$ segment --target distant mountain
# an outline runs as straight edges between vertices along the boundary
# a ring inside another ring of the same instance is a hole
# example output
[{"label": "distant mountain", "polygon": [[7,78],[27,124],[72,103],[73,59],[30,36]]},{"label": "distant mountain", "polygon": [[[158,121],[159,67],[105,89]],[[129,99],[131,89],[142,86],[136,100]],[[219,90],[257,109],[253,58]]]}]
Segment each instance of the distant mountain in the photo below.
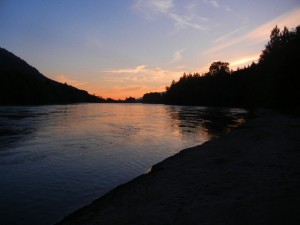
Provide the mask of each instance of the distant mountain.
[{"label": "distant mountain", "polygon": [[50,79],[43,75],[35,68],[26,63],[26,62],[5,49],[1,48],[0,49],[0,105],[27,105],[50,104],[65,104],[72,103],[95,102],[103,102],[104,100],[88,93],[87,91],[81,90],[69,85],[60,83]]}]

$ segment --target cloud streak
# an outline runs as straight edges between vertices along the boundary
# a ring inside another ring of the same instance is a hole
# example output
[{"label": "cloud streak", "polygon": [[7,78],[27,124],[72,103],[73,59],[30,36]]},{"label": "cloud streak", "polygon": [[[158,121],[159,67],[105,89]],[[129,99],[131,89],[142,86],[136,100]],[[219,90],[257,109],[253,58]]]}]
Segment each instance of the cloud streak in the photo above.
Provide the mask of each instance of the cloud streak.
[{"label": "cloud streak", "polygon": [[188,16],[183,15],[180,13],[178,13],[177,6],[174,0],[137,0],[135,3],[134,8],[138,10],[141,13],[147,18],[153,19],[157,15],[163,15],[167,17],[171,20],[173,21],[175,27],[179,29],[185,28],[189,28],[188,27],[200,30],[206,30],[206,29],[201,23],[201,21],[203,21],[207,19],[199,16],[200,15],[193,14],[191,9],[191,4],[187,4],[185,8],[190,10]]},{"label": "cloud streak", "polygon": [[[166,84],[167,84],[171,81],[170,80],[179,78],[183,73],[184,72],[182,67],[173,69],[173,70],[164,69],[159,67],[154,67],[150,68],[145,65],[141,65],[131,69],[126,68],[122,69],[114,69],[101,71],[102,76],[100,77],[105,78],[106,81],[110,80],[110,82],[124,83],[133,82],[131,83],[148,82],[162,82]],[[114,74],[119,74],[122,76],[114,76]]]},{"label": "cloud streak", "polygon": [[246,28],[246,26],[244,26],[235,30],[225,34],[221,36],[212,42],[217,43],[227,39],[232,36],[240,32]]},{"label": "cloud streak", "polygon": [[224,9],[226,11],[232,11],[230,7],[225,5],[220,4],[219,1],[215,0],[202,0],[204,3],[209,4],[213,7],[219,9]]},{"label": "cloud streak", "polygon": [[201,0],[205,3],[207,3],[212,5],[212,6],[216,8],[220,8],[220,5],[218,1],[214,0]]},{"label": "cloud streak", "polygon": [[130,92],[135,92],[140,90],[144,87],[143,86],[135,85],[131,85],[127,86],[115,86],[114,89],[118,91],[125,92],[123,91]]},{"label": "cloud streak", "polygon": [[181,60],[183,56],[182,57],[182,53],[186,50],[185,49],[181,49],[181,50],[176,51],[173,56],[173,58],[171,62],[171,63],[175,63]]},{"label": "cloud streak", "polygon": [[129,68],[119,69],[115,69],[103,71],[101,71],[107,73],[124,74],[138,74],[144,71],[146,71],[146,69],[147,65],[140,65],[133,68]]},{"label": "cloud streak", "polygon": [[206,51],[204,54],[208,55],[209,54],[214,54],[221,51],[234,45],[245,43],[248,43],[255,44],[264,42],[268,40],[271,31],[277,24],[277,26],[282,28],[286,26],[290,28],[299,25],[300,11],[300,7],[296,9],[288,12],[278,17],[271,20],[251,31],[241,36],[231,38],[231,39],[227,39],[229,37],[238,32],[242,29],[241,28],[231,32],[217,39],[215,42],[221,42],[221,41],[226,39],[226,41]]},{"label": "cloud streak", "polygon": [[253,55],[245,56],[245,57],[235,60],[234,60],[229,64],[235,68],[239,66],[242,66],[252,62],[258,60],[259,56],[259,54],[255,54]]},{"label": "cloud streak", "polygon": [[171,80],[178,80],[182,75],[185,71],[184,70],[185,67],[177,67],[173,69],[166,69],[159,67],[152,67],[144,65],[140,65],[132,68],[122,68],[105,70],[101,71],[101,75],[98,80],[101,91],[100,95],[104,96],[104,97],[123,98],[130,96],[137,97],[141,97],[144,93],[156,91],[165,91],[165,87],[170,84]]},{"label": "cloud streak", "polygon": [[172,0],[152,0],[148,1],[150,0],[146,1],[151,4],[153,4],[154,7],[160,11],[164,13],[167,12],[174,7],[174,1]]}]

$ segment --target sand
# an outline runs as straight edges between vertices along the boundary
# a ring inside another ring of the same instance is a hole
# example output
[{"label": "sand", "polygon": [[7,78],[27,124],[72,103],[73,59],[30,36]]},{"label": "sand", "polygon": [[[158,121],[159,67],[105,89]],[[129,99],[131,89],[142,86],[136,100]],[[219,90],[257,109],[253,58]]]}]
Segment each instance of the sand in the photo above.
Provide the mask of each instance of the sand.
[{"label": "sand", "polygon": [[252,120],[236,130],[221,138],[207,142],[202,145],[183,150],[179,153],[153,166],[151,172],[140,176],[133,180],[116,188],[87,206],[68,216],[58,224],[62,225],[123,224],[156,225],[161,224],[165,225],[188,224],[257,225],[278,224],[282,225],[295,224],[300,224],[300,119],[269,112],[265,112],[260,117]]}]

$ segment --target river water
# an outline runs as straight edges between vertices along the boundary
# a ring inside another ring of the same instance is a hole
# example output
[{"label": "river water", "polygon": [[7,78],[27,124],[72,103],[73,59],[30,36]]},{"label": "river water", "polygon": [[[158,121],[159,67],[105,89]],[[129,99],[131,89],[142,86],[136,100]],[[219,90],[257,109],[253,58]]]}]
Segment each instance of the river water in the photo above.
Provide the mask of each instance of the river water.
[{"label": "river water", "polygon": [[146,172],[152,165],[176,153],[185,148],[197,145],[226,133],[245,121],[248,112],[241,109],[196,107],[132,104],[77,104],[73,105],[61,105],[30,107],[24,107],[0,106],[0,224],[6,225],[16,225],[38,224],[49,225],[55,223],[64,216],[89,203],[118,185]]}]

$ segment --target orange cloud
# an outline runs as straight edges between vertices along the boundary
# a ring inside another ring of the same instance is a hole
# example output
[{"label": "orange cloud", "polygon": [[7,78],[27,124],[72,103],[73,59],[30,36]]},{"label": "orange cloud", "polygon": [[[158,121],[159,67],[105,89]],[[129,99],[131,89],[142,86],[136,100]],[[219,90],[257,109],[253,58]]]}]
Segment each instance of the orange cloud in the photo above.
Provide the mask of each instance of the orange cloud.
[{"label": "orange cloud", "polygon": [[241,67],[249,64],[253,62],[253,61],[257,61],[258,60],[260,55],[258,54],[254,54],[256,55],[252,55],[246,56],[242,58],[234,60],[229,64],[234,67],[231,69],[236,69],[237,67]]},{"label": "orange cloud", "polygon": [[146,69],[147,65],[141,65],[137,66],[134,68],[117,69],[113,70],[115,69],[109,70],[104,71],[102,72],[111,73],[123,74],[126,73],[137,74],[142,72]]},{"label": "orange cloud", "polygon": [[124,92],[122,91],[129,92],[135,92],[142,89],[144,87],[142,86],[117,86],[113,88],[116,90],[120,91]]},{"label": "orange cloud", "polygon": [[145,93],[156,91],[161,92],[165,90],[165,86],[160,86],[158,89],[157,87],[155,88],[150,86],[142,85],[132,85],[128,84],[128,85],[121,86],[117,86],[111,87],[104,89],[101,90],[101,94],[100,95],[105,98],[109,98],[108,97],[115,99],[124,99],[128,97],[133,97],[138,98],[142,97]]},{"label": "orange cloud", "polygon": [[170,85],[172,80],[178,80],[179,78],[184,73],[183,69],[186,67],[179,67],[172,70],[155,67],[152,68],[145,65],[142,65],[131,68],[125,68],[111,69],[102,71],[99,77],[98,81],[93,84],[100,91],[95,91],[101,96],[105,98],[109,97],[117,99],[124,99],[130,96],[137,98],[142,97],[145,93],[149,92],[158,91],[160,92],[165,91],[165,86]]}]

